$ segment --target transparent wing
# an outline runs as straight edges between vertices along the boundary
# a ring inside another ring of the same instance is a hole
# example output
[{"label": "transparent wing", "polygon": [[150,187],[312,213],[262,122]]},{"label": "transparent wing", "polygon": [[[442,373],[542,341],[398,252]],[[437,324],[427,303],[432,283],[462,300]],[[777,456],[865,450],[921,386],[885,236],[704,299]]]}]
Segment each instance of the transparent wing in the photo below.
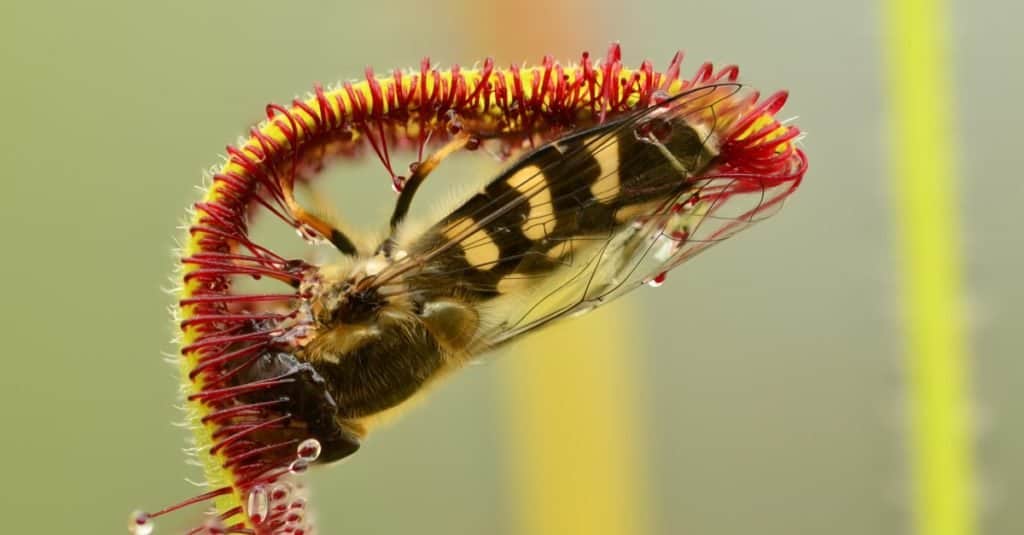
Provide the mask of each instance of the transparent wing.
[{"label": "transparent wing", "polygon": [[694,89],[620,119],[561,138],[526,155],[446,217],[423,233],[402,241],[403,258],[381,272],[375,282],[390,295],[401,293],[420,303],[445,295],[480,304],[481,326],[471,350],[490,348],[558,319],[593,309],[643,284],[659,284],[670,269],[764,217],[788,194],[791,183],[765,179],[756,173],[731,173],[721,153],[721,140],[745,118],[737,110],[756,101],[733,82]]}]

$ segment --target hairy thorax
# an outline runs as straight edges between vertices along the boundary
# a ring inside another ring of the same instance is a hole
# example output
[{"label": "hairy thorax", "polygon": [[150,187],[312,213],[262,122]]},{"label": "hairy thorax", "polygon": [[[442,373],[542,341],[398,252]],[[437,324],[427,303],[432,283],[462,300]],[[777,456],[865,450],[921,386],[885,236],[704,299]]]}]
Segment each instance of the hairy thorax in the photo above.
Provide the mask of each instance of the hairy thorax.
[{"label": "hairy thorax", "polygon": [[400,284],[388,285],[363,284],[366,280],[377,276],[389,263],[381,254],[346,266],[326,266],[302,289],[310,295],[308,312],[314,327],[296,355],[299,361],[309,363],[325,381],[337,405],[339,418],[353,420],[369,417],[398,405],[411,397],[438,375],[462,363],[467,355],[466,348],[478,328],[478,318],[471,306],[439,287],[435,292],[405,293]]}]

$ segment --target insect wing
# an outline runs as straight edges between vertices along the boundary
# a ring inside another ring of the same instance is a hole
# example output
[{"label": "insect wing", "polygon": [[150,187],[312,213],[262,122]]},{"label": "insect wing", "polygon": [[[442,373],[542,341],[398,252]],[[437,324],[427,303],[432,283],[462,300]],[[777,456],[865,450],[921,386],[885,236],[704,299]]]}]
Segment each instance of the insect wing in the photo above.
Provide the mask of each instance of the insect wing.
[{"label": "insect wing", "polygon": [[408,256],[380,273],[379,283],[397,281],[402,290],[427,300],[441,288],[455,288],[457,296],[480,304],[482,327],[470,350],[493,347],[561,318],[592,309],[646,283],[658,284],[668,270],[764,217],[786,195],[754,177],[719,174],[718,143],[737,116],[727,109],[745,102],[741,86],[731,83],[700,87],[622,118],[556,140],[523,157],[449,215],[404,246]]}]

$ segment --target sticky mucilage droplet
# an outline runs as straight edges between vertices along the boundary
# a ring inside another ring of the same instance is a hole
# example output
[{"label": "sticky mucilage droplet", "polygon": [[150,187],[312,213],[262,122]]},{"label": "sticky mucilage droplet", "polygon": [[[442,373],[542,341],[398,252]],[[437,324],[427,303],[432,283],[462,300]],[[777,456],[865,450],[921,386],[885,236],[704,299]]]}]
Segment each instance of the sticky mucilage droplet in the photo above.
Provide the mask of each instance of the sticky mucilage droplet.
[{"label": "sticky mucilage droplet", "polygon": [[297,448],[297,458],[309,462],[313,462],[318,459],[322,451],[322,447],[320,442],[312,437],[301,442]]},{"label": "sticky mucilage droplet", "polygon": [[247,499],[247,512],[249,517],[254,523],[259,524],[265,521],[269,514],[269,497],[266,489],[262,486],[255,486],[249,491]]}]

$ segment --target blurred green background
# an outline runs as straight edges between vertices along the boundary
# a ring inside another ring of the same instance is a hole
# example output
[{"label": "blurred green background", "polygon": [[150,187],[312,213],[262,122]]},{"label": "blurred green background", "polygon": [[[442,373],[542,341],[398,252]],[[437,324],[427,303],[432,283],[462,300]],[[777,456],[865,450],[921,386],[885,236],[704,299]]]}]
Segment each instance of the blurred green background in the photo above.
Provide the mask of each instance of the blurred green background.
[{"label": "blurred green background", "polygon": [[[893,176],[889,172],[881,3],[800,1],[600,2],[576,10],[521,10],[505,3],[439,1],[410,3],[92,2],[14,1],[0,7],[4,103],[2,221],[5,355],[0,380],[5,468],[0,493],[3,533],[122,533],[131,509],[154,509],[197,492],[184,478],[201,476],[182,462],[186,431],[174,427],[178,377],[160,354],[174,351],[165,288],[175,260],[171,251],[185,207],[197,198],[200,174],[271,102],[285,102],[318,82],[358,78],[367,64],[380,72],[430,56],[441,65],[468,64],[494,53],[489,35],[517,35],[523,50],[504,44],[496,57],[502,65],[551,53],[565,60],[621,40],[629,65],[649,57],[662,68],[678,47],[687,50],[686,74],[705,60],[740,64],[744,80],[766,91],[787,87],[792,95],[783,117],[798,115],[812,167],[803,187],[778,216],[681,268],[660,291],[640,291],[606,313],[623,315],[631,369],[636,370],[638,422],[607,421],[636,439],[646,527],[653,533],[860,535],[910,533],[899,266],[893,231],[901,215],[891,202]],[[1010,535],[1024,531],[1024,437],[1020,417],[1024,370],[1017,319],[1024,300],[1019,139],[1023,115],[1015,96],[1024,92],[1020,3],[956,1],[951,4],[952,130],[966,294],[980,533]],[[359,456],[311,477],[321,533],[519,534],[509,464],[520,438],[509,431],[503,381],[529,357],[511,351],[460,374],[411,414],[374,436]],[[383,173],[360,187],[386,189]]]}]

